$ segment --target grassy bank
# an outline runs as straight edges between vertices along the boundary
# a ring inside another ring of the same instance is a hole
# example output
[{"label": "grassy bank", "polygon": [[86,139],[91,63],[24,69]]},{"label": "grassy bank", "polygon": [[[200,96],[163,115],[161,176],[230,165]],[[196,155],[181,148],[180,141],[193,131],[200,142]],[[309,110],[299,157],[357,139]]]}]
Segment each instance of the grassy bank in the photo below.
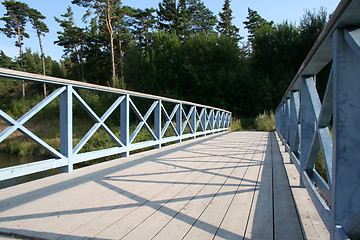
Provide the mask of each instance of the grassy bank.
[{"label": "grassy bank", "polygon": [[240,119],[234,118],[231,123],[230,126],[230,131],[254,130],[261,131],[274,131],[275,129],[275,120],[274,113],[270,112],[264,112],[263,114],[259,114],[256,118],[248,118]]}]

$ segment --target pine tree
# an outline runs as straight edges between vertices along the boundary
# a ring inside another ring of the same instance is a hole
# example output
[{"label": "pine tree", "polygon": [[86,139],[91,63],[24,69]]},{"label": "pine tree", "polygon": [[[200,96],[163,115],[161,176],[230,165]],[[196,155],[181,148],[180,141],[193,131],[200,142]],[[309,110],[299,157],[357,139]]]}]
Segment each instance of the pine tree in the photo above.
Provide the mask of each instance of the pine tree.
[{"label": "pine tree", "polygon": [[166,31],[170,32],[174,29],[176,17],[177,17],[177,7],[176,0],[163,0],[162,2],[158,4],[159,9],[157,11],[157,15],[159,19],[159,28]]},{"label": "pine tree", "polygon": [[132,15],[133,21],[132,25],[133,29],[132,33],[135,39],[141,46],[145,46],[149,45],[152,32],[158,22],[158,20],[152,15],[157,11],[153,8],[147,8],[143,10],[141,9],[136,9],[134,10],[134,14]]},{"label": "pine tree", "polygon": [[186,38],[195,33],[202,32],[211,32],[216,24],[217,21],[215,16],[213,14],[204,4],[201,0],[179,0],[178,3],[174,0],[163,0],[159,5],[159,9],[157,13],[159,20],[159,26],[160,30],[164,30],[168,32],[176,32],[178,36],[182,39]]},{"label": "pine tree", "polygon": [[245,24],[245,28],[248,29],[249,34],[248,36],[248,40],[251,42],[253,40],[255,31],[260,27],[264,24],[269,24],[270,26],[274,23],[272,22],[273,21],[269,22],[264,19],[255,11],[249,8],[248,9],[248,14],[247,19],[249,20],[242,23]]},{"label": "pine tree", "polygon": [[60,19],[55,17],[55,21],[57,21],[63,29],[63,32],[58,32],[58,40],[54,42],[54,43],[65,48],[64,49],[65,55],[68,55],[70,57],[71,61],[75,63],[77,67],[77,71],[78,75],[77,79],[84,81],[84,47],[85,43],[86,35],[83,28],[80,28],[75,25],[72,8],[68,6],[66,13],[60,16],[64,19]]},{"label": "pine tree", "polygon": [[232,15],[232,10],[230,6],[230,4],[231,0],[225,0],[224,5],[222,9],[222,12],[219,13],[220,19],[220,21],[216,29],[217,29],[220,34],[234,39],[235,41],[239,41],[241,38],[239,34],[239,28],[232,24],[232,20],[235,18]]},{"label": "pine tree", "polygon": [[[28,12],[28,16],[31,23],[33,27],[36,31],[39,43],[41,55],[42,69],[42,71],[43,75],[47,75],[46,74],[45,57],[41,36],[42,36],[46,35],[44,34],[49,32],[49,30],[47,26],[43,21],[46,17],[41,14],[38,10],[29,7]],[[47,94],[46,91],[46,85],[44,82],[43,87],[43,94],[45,98]]]},{"label": "pine tree", "polygon": [[111,63],[112,69],[112,81],[116,81],[118,78],[116,69],[115,54],[115,47],[114,43],[115,33],[115,26],[116,28],[114,21],[119,17],[115,14],[120,10],[122,4],[121,0],[72,0],[72,3],[83,7],[88,8],[88,11],[94,11],[98,18],[104,21],[106,28],[104,29],[108,35],[110,44]]},{"label": "pine tree", "polygon": [[[27,4],[18,1],[10,0],[6,0],[2,3],[7,11],[4,15],[0,20],[5,21],[5,28],[0,28],[0,31],[4,33],[7,37],[12,38],[18,38],[14,45],[19,48],[20,67],[23,69],[23,49],[22,49],[24,37],[29,39],[29,35],[25,31],[25,26],[27,22],[28,18],[28,10],[29,8]],[[25,83],[23,80],[22,89],[22,96],[25,97]]]},{"label": "pine tree", "polygon": [[194,33],[207,32],[207,33],[212,32],[214,31],[214,27],[217,23],[217,19],[213,12],[208,9],[201,0],[188,0],[188,10],[191,14],[191,25],[189,30]]}]

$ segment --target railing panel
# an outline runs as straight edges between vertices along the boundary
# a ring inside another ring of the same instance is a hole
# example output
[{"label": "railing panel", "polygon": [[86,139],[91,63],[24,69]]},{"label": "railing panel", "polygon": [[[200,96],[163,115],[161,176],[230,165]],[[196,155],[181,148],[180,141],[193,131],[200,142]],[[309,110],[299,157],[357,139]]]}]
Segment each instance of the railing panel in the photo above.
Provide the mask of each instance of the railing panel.
[{"label": "railing panel", "polygon": [[[360,26],[360,1],[342,0],[332,17],[297,73],[275,112],[277,131],[295,164],[300,163],[300,171],[303,186],[307,188],[315,206],[320,214],[331,235],[331,239],[360,239],[360,147],[359,121],[360,117],[360,28],[355,26]],[[316,87],[316,75],[332,60],[332,67],[330,72],[324,97],[321,103]],[[315,168],[317,162],[322,162],[324,167],[322,175]]]},{"label": "railing panel", "polygon": [[[150,147],[159,148],[164,144],[171,142],[179,142],[188,139],[224,131],[229,128],[231,115],[228,111],[194,103],[156,96],[73,81],[10,70],[0,68],[0,77],[33,82],[43,82],[57,87],[49,96],[42,100],[17,120],[13,119],[10,115],[0,109],[0,118],[10,125],[0,132],[0,143],[7,139],[14,131],[19,131],[48,152],[52,158],[0,169],[0,181],[55,168],[61,168],[63,172],[71,172],[74,168],[74,164],[114,155],[127,156],[133,151]],[[51,146],[23,125],[56,99],[58,100],[58,106],[60,127],[58,134],[60,141],[58,150]],[[89,94],[95,93],[101,103],[102,94],[111,95],[107,101],[108,106],[101,114],[94,104],[89,102]],[[91,148],[85,148],[92,140],[96,143],[95,135],[100,132],[107,137],[108,141],[112,141],[112,146]],[[77,123],[77,115],[90,118],[81,133],[77,133],[80,137],[74,138],[74,126],[84,123]],[[142,131],[147,131],[149,136],[146,140],[137,138]],[[77,110],[84,111],[83,116]]]}]

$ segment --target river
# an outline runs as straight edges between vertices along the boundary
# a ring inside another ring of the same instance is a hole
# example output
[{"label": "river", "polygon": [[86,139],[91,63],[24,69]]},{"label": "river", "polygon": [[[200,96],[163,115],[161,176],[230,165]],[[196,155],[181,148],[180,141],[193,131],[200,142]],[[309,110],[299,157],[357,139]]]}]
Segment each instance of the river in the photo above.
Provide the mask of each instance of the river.
[{"label": "river", "polygon": [[[59,173],[61,171],[58,169],[52,169],[54,170],[50,170],[24,176],[2,181],[0,181],[0,189],[11,186],[30,181],[49,176]],[[2,168],[14,166],[31,162],[28,157],[19,157],[15,155],[6,154],[0,153],[0,169]],[[33,161],[34,157],[31,157],[32,161]]]}]

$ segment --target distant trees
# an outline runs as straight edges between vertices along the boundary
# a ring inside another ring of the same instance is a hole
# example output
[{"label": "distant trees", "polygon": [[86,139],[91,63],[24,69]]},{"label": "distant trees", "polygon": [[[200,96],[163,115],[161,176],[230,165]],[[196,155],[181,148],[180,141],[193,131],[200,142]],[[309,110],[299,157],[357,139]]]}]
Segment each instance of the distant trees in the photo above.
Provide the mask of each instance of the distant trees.
[{"label": "distant trees", "polygon": [[159,21],[159,29],[169,32],[174,32],[182,39],[192,36],[197,33],[204,32],[213,32],[215,26],[217,22],[216,16],[207,8],[201,0],[179,0],[178,2],[175,0],[164,0],[159,3],[159,9],[157,10],[157,14]]},{"label": "distant trees", "polygon": [[221,34],[230,38],[234,39],[237,43],[241,38],[239,34],[239,28],[238,28],[234,25],[233,25],[232,21],[234,17],[232,15],[232,11],[230,5],[231,0],[225,0],[224,5],[222,9],[222,12],[219,13],[220,18],[220,22],[216,28],[220,34]]},{"label": "distant trees", "polygon": [[[31,8],[26,4],[19,1],[10,0],[6,0],[2,3],[7,11],[4,17],[0,18],[0,20],[5,21],[5,28],[1,28],[0,31],[4,33],[8,38],[17,37],[17,41],[15,42],[15,46],[19,47],[20,68],[23,69],[23,38],[29,38],[29,34],[25,32],[25,25],[30,21],[34,29],[36,30],[41,52],[42,66],[44,76],[46,71],[45,66],[44,51],[42,45],[41,36],[50,31],[42,20],[46,18],[40,12],[35,9]],[[23,81],[22,88],[22,96],[25,97],[25,84]],[[46,86],[44,83],[43,90],[44,96],[46,96]]]},{"label": "distant trees", "polygon": [[[258,12],[249,8],[244,28],[248,30],[248,38],[244,41],[239,34],[239,28],[233,24],[233,15],[231,7],[231,0],[224,0],[223,7],[217,18],[205,5],[202,0],[162,0],[156,9],[137,9],[123,5],[121,0],[72,0],[73,4],[83,7],[87,10],[81,27],[75,24],[74,14],[70,6],[63,15],[54,18],[62,28],[55,43],[63,47],[64,56],[60,63],[45,57],[42,45],[42,36],[49,31],[44,22],[45,17],[40,12],[14,0],[4,0],[3,4],[7,4],[7,13],[1,18],[7,25],[0,30],[9,37],[16,37],[16,46],[20,48],[20,57],[13,60],[0,51],[0,67],[19,69],[26,71],[69,78],[77,80],[155,94],[192,101],[228,109],[238,117],[250,117],[275,108],[307,53],[324,27],[327,19],[326,11],[322,9],[318,12],[306,12],[298,26],[287,21],[277,24],[262,18]],[[28,37],[24,27],[27,23],[31,24],[37,35],[40,47],[40,55],[28,49],[23,53],[23,38]]]},{"label": "distant trees", "polygon": [[77,79],[83,81],[85,80],[84,73],[84,64],[85,46],[86,38],[85,29],[76,26],[75,23],[72,8],[68,6],[66,14],[61,15],[62,19],[55,17],[55,21],[57,21],[64,30],[57,32],[58,36],[58,40],[54,42],[64,48],[64,52],[66,56],[68,56],[71,60],[71,62],[75,63],[77,71]]}]

